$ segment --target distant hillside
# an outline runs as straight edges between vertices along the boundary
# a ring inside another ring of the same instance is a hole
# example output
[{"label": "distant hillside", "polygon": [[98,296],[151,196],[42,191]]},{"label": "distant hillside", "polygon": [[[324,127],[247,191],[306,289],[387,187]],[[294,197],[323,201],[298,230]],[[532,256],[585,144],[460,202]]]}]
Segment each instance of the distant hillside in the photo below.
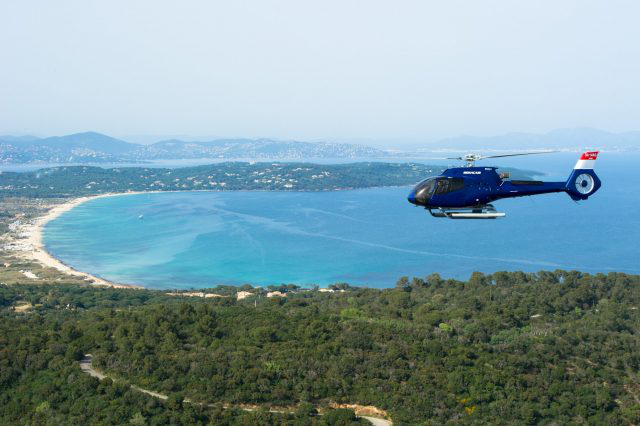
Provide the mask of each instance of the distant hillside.
[{"label": "distant hillside", "polygon": [[136,149],[138,145],[130,143],[102,134],[94,132],[81,133],[58,137],[51,137],[30,142],[30,146],[47,146],[54,149],[73,151],[82,150],[97,152],[113,155],[123,154]]},{"label": "distant hillside", "polygon": [[387,156],[386,152],[374,148],[352,144],[337,143],[286,141],[280,141],[268,139],[221,139],[204,142],[189,142],[178,140],[170,140],[158,142],[154,144],[141,147],[133,154],[133,158],[142,159],[178,159],[201,158],[223,158],[227,159],[242,158],[267,159],[337,158],[361,158],[382,157]]},{"label": "distant hillside", "polygon": [[148,145],[134,144],[99,133],[89,132],[40,139],[32,136],[0,136],[0,164],[40,163],[77,164],[134,162],[139,163],[155,160],[210,159],[236,160],[241,159],[272,160],[336,159],[382,159],[392,157],[418,157],[435,152],[468,152],[519,151],[537,149],[554,149],[566,151],[577,151],[587,148],[594,148],[610,151],[640,151],[640,132],[629,132],[617,134],[590,128],[557,129],[545,134],[513,133],[488,137],[464,136],[446,139],[422,145],[414,150],[400,151],[389,151],[351,143],[284,141],[269,139],[219,139],[208,141],[165,140]]},{"label": "distant hillside", "polygon": [[510,133],[502,135],[485,137],[471,136],[463,136],[444,139],[434,143],[427,144],[419,151],[432,152],[437,150],[448,151],[480,151],[484,152],[497,151],[519,151],[525,149],[553,149],[569,151],[577,151],[587,148],[594,148],[611,151],[640,151],[640,132],[613,133],[591,128],[573,128],[571,129],[559,129],[543,134],[519,133]]},{"label": "distant hillside", "polygon": [[214,159],[238,159],[242,158],[263,159],[346,158],[382,158],[389,154],[384,151],[360,145],[341,143],[282,141],[267,139],[223,139],[204,142],[193,142],[178,140],[161,141],[151,145],[134,144],[95,132],[86,132],[71,135],[39,139],[31,137],[0,136],[0,163],[29,163],[34,162],[57,163],[143,162],[148,160],[209,158]]},{"label": "distant hillside", "polygon": [[95,132],[86,132],[71,135],[41,139],[9,137],[0,137],[0,163],[22,163],[37,162],[60,163],[85,162],[96,163],[118,161],[127,153],[134,151],[139,146]]}]

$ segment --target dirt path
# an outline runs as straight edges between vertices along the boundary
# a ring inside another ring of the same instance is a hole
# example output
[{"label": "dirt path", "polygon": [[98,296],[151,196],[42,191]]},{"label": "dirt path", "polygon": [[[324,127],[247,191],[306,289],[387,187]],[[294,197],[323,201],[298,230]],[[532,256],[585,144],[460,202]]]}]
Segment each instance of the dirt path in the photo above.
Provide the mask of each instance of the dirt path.
[{"label": "dirt path", "polygon": [[[80,368],[84,373],[102,380],[109,377],[94,369],[92,365],[92,354],[85,354],[84,358],[80,362]],[[389,420],[368,416],[358,416],[367,420],[374,426],[392,426],[393,423]],[[144,389],[131,384],[131,388],[135,390],[159,399],[167,400],[168,396],[163,394]],[[273,413],[286,413],[285,411],[277,410],[268,410]],[[245,411],[254,411],[254,408],[240,408]],[[184,403],[192,403],[189,399],[185,399]],[[209,404],[209,406],[213,406],[213,404]],[[225,408],[229,408],[226,405]]]},{"label": "dirt path", "polygon": [[84,358],[80,362],[80,367],[83,372],[90,375],[90,376],[98,378],[99,380],[103,380],[106,376],[95,370],[92,366],[92,354],[85,354]]},{"label": "dirt path", "polygon": [[370,422],[373,426],[391,426],[392,422],[389,420],[378,418],[367,416],[360,416],[360,417],[365,419]]}]

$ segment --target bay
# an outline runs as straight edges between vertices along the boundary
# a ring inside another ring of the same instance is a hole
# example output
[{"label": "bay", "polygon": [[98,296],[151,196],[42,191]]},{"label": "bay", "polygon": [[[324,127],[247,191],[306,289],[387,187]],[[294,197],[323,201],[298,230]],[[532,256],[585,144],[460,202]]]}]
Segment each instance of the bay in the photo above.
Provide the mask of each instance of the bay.
[{"label": "bay", "polygon": [[[498,201],[495,206],[508,214],[506,218],[492,221],[458,221],[432,218],[425,210],[410,205],[405,199],[410,187],[324,192],[198,192],[154,193],[103,198],[88,201],[47,224],[44,233],[44,245],[52,254],[73,267],[115,282],[139,284],[152,288],[203,288],[223,284],[245,284],[261,285],[292,283],[307,286],[343,282],[374,287],[391,287],[401,275],[423,277],[434,272],[446,277],[465,279],[474,271],[489,273],[502,270],[534,272],[540,270],[575,269],[587,272],[612,272],[640,273],[640,256],[637,249],[640,238],[639,192],[636,186],[631,159],[619,153],[600,157],[596,170],[603,181],[602,189],[588,201],[575,204],[565,193]],[[563,154],[540,160],[531,158],[499,162],[504,166],[540,170],[548,178],[566,179],[575,160],[575,155]]]}]

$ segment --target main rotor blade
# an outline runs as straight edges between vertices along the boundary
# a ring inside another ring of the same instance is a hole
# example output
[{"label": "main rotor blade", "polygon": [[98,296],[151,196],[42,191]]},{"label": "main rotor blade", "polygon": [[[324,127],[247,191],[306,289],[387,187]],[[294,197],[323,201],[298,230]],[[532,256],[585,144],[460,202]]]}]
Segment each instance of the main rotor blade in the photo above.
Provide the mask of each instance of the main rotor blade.
[{"label": "main rotor blade", "polygon": [[545,154],[558,152],[560,151],[543,151],[541,152],[520,153],[514,154],[495,155],[491,156],[482,156],[482,159],[489,158],[495,158],[506,157],[519,156],[528,155]]}]

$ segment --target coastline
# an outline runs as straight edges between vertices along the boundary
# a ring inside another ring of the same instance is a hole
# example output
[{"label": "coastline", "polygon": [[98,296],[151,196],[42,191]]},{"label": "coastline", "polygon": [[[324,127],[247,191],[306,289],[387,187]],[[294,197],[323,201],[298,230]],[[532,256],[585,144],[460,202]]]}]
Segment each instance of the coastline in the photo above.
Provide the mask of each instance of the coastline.
[{"label": "coastline", "polygon": [[[221,190],[189,190],[145,191],[112,192],[103,194],[89,195],[69,199],[59,204],[55,204],[43,215],[38,217],[31,223],[24,226],[24,232],[27,236],[24,240],[31,249],[20,252],[19,256],[25,259],[39,263],[43,266],[53,268],[63,273],[83,278],[88,284],[113,288],[134,289],[146,289],[142,285],[113,282],[73,268],[55,257],[46,250],[43,241],[43,234],[44,226],[64,213],[88,201],[101,198],[130,195],[162,193],[193,192],[222,192]],[[367,188],[343,188],[331,191],[352,190],[391,187],[395,186],[383,186]],[[268,190],[256,190],[260,192],[272,192]],[[297,191],[284,191],[288,193]]]},{"label": "coastline", "polygon": [[118,283],[112,282],[85,272],[79,271],[65,264],[61,261],[50,254],[44,246],[42,233],[45,225],[58,217],[62,214],[90,200],[115,196],[140,194],[145,192],[127,192],[123,193],[111,193],[75,198],[53,207],[44,215],[37,218],[33,223],[28,226],[26,230],[28,234],[26,241],[33,249],[24,253],[25,257],[41,264],[46,267],[54,268],[64,273],[82,278],[92,285],[102,286],[116,288],[136,288],[140,289],[144,287],[138,285]]}]

